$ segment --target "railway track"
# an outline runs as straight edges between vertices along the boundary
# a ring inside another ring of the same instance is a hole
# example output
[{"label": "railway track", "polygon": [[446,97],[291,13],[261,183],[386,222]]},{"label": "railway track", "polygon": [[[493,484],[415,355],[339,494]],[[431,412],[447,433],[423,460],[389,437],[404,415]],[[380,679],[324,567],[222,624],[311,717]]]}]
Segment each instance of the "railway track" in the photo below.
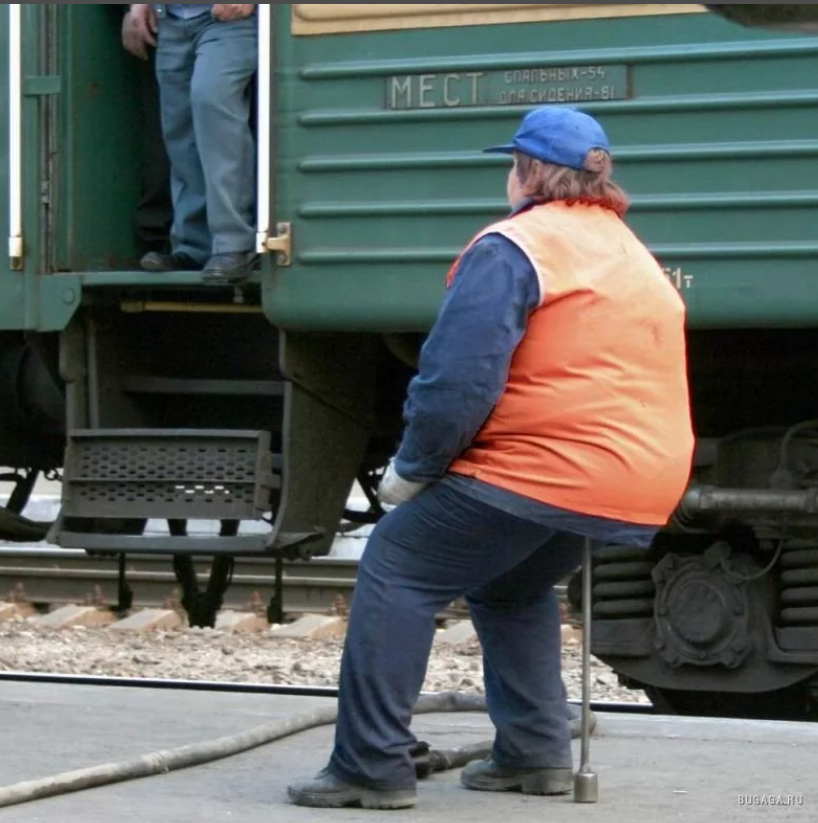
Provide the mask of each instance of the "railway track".
[{"label": "railway track", "polygon": [[[169,678],[130,678],[80,675],[44,672],[0,672],[0,682],[12,682],[38,684],[67,685],[171,691],[182,691],[233,694],[256,694],[293,697],[313,697],[337,699],[339,690],[335,687],[305,686],[260,683],[173,679]],[[635,703],[607,700],[591,701],[591,710],[618,714],[645,715],[655,713],[651,703]],[[576,706],[581,704],[581,700],[571,699],[569,703]]]},{"label": "railway track", "polygon": [[[118,602],[119,573],[116,559],[92,557],[80,550],[0,547],[0,602],[26,604],[44,610],[71,605],[87,605],[114,609]],[[284,613],[289,616],[329,613],[350,605],[358,568],[358,560],[322,558],[306,562],[286,563],[284,569]],[[133,609],[180,609],[181,590],[168,557],[134,555],[127,558],[127,581],[133,592]],[[268,558],[238,558],[232,583],[225,596],[223,611],[264,613],[275,591],[275,560]],[[209,561],[196,563],[201,586],[207,585]],[[465,608],[451,607],[441,618],[466,617]],[[564,600],[566,586],[558,586],[559,597]]]},{"label": "railway track", "polygon": [[[160,683],[159,673],[185,680],[158,688],[236,689],[236,681],[246,682],[245,689],[260,690],[263,683],[333,683],[337,677],[338,639],[345,632],[345,621],[308,619],[270,632],[266,608],[275,590],[275,561],[265,558],[240,558],[223,609],[225,630],[214,637],[188,626],[178,606],[180,591],[168,558],[137,556],[127,557],[127,577],[134,594],[132,612],[118,613],[118,562],[114,559],[89,557],[83,552],[40,547],[25,548],[0,546],[0,630],[5,642],[0,661],[0,680],[87,682],[96,678],[105,685],[132,681]],[[357,574],[358,560],[323,558],[309,563],[285,564],[284,607],[288,622],[302,615],[336,612],[339,597],[350,604]],[[455,604],[438,616],[443,630],[436,637],[429,677],[430,689],[471,689],[479,677],[473,652],[461,650],[473,639],[473,629],[461,604]],[[577,664],[575,627],[563,626],[568,681]],[[606,680],[603,693],[629,702],[631,693]],[[203,583],[210,569],[205,560],[196,569]],[[305,644],[282,642],[281,637],[306,640]],[[211,685],[218,677],[234,685]],[[211,686],[190,685],[202,680]]]},{"label": "railway track", "polygon": [[[0,551],[0,601],[23,602],[40,607],[53,607],[78,604],[115,607],[118,601],[118,567],[116,559],[90,557],[85,552],[59,549],[20,549],[3,547]],[[357,561],[324,558],[304,563],[286,563],[284,575],[284,611],[290,615],[330,612],[341,598],[349,604],[354,587],[357,571]],[[136,556],[127,557],[127,580],[134,593],[133,608],[171,608],[178,603],[181,594],[168,557]],[[275,590],[275,562],[267,558],[241,558],[237,560],[232,583],[225,596],[223,609],[242,612],[264,610]],[[203,561],[196,566],[202,586],[206,584],[210,563]]]}]

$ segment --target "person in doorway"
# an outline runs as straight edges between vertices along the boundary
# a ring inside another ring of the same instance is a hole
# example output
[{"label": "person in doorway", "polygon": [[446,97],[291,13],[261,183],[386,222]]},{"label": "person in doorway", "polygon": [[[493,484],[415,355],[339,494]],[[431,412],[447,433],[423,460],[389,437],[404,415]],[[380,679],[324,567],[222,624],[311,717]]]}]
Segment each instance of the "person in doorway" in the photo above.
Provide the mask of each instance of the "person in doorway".
[{"label": "person in doorway", "polygon": [[156,73],[160,92],[163,135],[170,162],[173,206],[172,248],[170,254],[148,253],[141,262],[147,271],[203,270],[205,280],[216,282],[240,282],[257,264],[254,211],[255,171],[255,148],[250,119],[252,82],[257,69],[257,4],[132,4],[130,14],[145,39],[156,38]]},{"label": "person in doorway", "polygon": [[131,13],[129,4],[111,5],[122,14],[121,35],[124,48],[141,62],[139,66],[139,107],[142,121],[140,179],[140,195],[135,214],[136,239],[141,254],[152,252],[167,254],[170,248],[170,232],[173,216],[170,189],[170,169],[162,134],[158,89],[155,72],[155,39],[151,30],[143,26],[141,21]]},{"label": "person in doorway", "polygon": [[557,796],[571,791],[573,769],[569,715],[561,670],[560,616],[554,585],[580,567],[584,540],[648,547],[675,510],[689,482],[694,444],[687,380],[684,304],[653,257],[622,220],[629,202],[613,179],[609,142],[601,126],[591,117],[569,107],[541,107],[525,117],[511,143],[492,149],[514,157],[506,188],[513,215],[481,231],[450,270],[445,299],[423,350],[405,407],[403,440],[379,487],[380,500],[395,507],[375,527],[361,561],[343,655],[335,745],[328,766],[315,777],[289,786],[290,801],[306,807],[411,808],[417,800],[410,715],[423,684],[438,613],[459,597],[466,598],[483,650],[487,708],[496,730],[492,757],[466,767],[460,780],[467,789]]}]

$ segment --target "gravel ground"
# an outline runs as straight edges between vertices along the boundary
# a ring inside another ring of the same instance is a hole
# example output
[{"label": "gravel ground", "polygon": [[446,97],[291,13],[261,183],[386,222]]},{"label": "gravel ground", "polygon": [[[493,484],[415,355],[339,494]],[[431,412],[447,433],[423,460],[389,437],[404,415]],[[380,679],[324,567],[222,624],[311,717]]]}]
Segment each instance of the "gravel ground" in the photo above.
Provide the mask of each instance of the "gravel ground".
[{"label": "gravel ground", "polygon": [[[103,629],[44,629],[19,620],[0,624],[0,670],[122,677],[140,677],[323,686],[336,686],[343,641],[336,639],[300,641],[279,639],[267,633],[243,634],[191,629],[169,632],[130,634]],[[424,689],[432,691],[482,692],[482,659],[479,645],[472,642],[462,646],[434,649]],[[644,695],[621,687],[615,675],[599,661],[593,660],[593,699],[629,702],[648,702]],[[581,661],[579,645],[567,644],[564,651],[564,678],[570,698],[581,698]]]}]

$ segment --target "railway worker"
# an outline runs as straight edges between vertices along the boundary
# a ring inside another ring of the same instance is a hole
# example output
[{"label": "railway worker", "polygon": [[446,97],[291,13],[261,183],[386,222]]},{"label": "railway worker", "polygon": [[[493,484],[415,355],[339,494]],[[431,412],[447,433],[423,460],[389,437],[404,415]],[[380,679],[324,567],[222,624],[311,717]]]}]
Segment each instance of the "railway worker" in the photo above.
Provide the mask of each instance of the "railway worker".
[{"label": "railway worker", "polygon": [[492,150],[514,156],[507,186],[512,215],[480,232],[452,268],[438,319],[425,344],[405,408],[403,441],[378,490],[382,501],[397,506],[374,529],[361,562],[342,663],[335,745],[328,766],[316,778],[289,786],[293,803],[319,807],[403,808],[416,804],[416,778],[409,752],[416,741],[409,729],[411,710],[421,690],[435,630],[435,616],[457,598],[465,595],[483,648],[487,708],[497,732],[491,759],[467,766],[460,779],[467,789],[556,796],[572,790],[572,755],[566,696],[561,676],[560,619],[554,585],[580,566],[583,540],[647,547],[672,514],[689,482],[694,441],[688,397],[684,305],[658,264],[622,219],[629,203],[613,180],[609,141],[597,121],[573,108],[545,106],[527,115],[510,143]]},{"label": "railway worker", "polygon": [[174,213],[171,254],[147,253],[141,265],[147,271],[203,270],[205,280],[239,282],[256,266],[254,201],[255,177],[255,148],[250,120],[252,83],[257,67],[257,25],[256,4],[133,4],[130,13],[143,38],[157,42],[156,73],[159,86],[164,140],[171,166],[171,184]]}]

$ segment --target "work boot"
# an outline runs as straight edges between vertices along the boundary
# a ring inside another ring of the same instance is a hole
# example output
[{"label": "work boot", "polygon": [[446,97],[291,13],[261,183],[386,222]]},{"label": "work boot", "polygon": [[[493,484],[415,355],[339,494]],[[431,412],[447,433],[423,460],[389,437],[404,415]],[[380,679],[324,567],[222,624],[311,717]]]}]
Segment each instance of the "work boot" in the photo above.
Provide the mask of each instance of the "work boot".
[{"label": "work boot", "polygon": [[201,270],[202,266],[186,254],[182,253],[165,254],[156,251],[152,251],[143,256],[141,260],[141,267],[146,271],[154,273],[164,273],[178,271],[194,271]]},{"label": "work boot", "polygon": [[203,273],[203,281],[208,284],[215,285],[230,285],[243,282],[258,265],[260,257],[254,252],[213,255],[205,266]]},{"label": "work boot", "polygon": [[473,762],[464,769],[461,775],[461,783],[465,788],[477,791],[498,792],[519,791],[527,795],[563,795],[571,793],[573,789],[573,770],[569,768],[517,769],[499,766],[492,759]]},{"label": "work boot", "polygon": [[415,807],[417,803],[417,795],[414,789],[398,791],[383,791],[371,790],[349,784],[336,777],[325,769],[313,779],[294,783],[288,787],[288,795],[292,803],[299,806],[318,808],[335,808],[358,807],[373,810],[397,810]]}]

